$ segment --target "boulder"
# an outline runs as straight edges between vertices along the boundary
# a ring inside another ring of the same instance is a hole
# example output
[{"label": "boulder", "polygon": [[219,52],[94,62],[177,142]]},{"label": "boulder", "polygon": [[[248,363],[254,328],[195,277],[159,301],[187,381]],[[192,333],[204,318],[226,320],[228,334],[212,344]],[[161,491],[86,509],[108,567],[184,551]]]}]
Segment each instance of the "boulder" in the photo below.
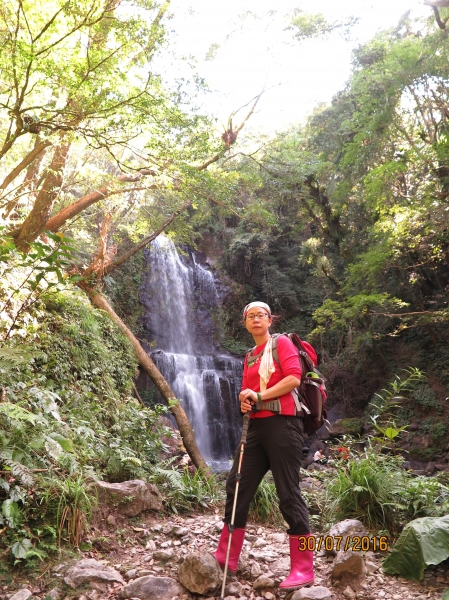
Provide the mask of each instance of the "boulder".
[{"label": "boulder", "polygon": [[179,579],[182,585],[191,592],[204,595],[215,590],[220,585],[222,578],[222,572],[218,563],[214,557],[207,552],[194,552],[186,557],[179,569]]},{"label": "boulder", "polygon": [[157,511],[162,509],[162,497],[158,489],[153,485],[140,480],[132,480],[120,483],[109,483],[102,481],[95,481],[94,485],[98,494],[99,503],[103,505],[117,507],[118,512],[125,516],[132,517],[136,516],[145,510],[153,510]]},{"label": "boulder", "polygon": [[338,419],[332,426],[330,430],[330,437],[339,437],[345,435],[350,435],[354,436],[362,434],[363,424],[363,420],[358,418],[345,418],[343,419]]},{"label": "boulder", "polygon": [[132,598],[137,598],[141,600],[170,600],[176,596],[180,596],[182,592],[182,588],[174,579],[167,577],[145,576],[134,580],[121,590],[121,597],[125,599]]},{"label": "boulder", "polygon": [[328,588],[321,586],[315,586],[308,588],[303,588],[294,592],[290,600],[326,600],[332,598],[332,592]]},{"label": "boulder", "polygon": [[348,551],[338,552],[336,557],[332,565],[332,576],[334,581],[339,581],[342,583],[348,584],[353,582],[358,583],[362,582],[365,578],[366,573],[365,562],[360,552],[355,552],[349,549]]},{"label": "boulder", "polygon": [[324,537],[331,537],[334,541],[334,548],[326,553],[336,555],[337,553],[336,546],[337,542],[336,538],[341,538],[340,549],[344,550],[348,536],[350,544],[353,540],[354,536],[361,538],[368,535],[368,533],[361,521],[354,519],[346,519],[339,522],[335,525],[326,533]]},{"label": "boulder", "polygon": [[74,589],[86,583],[96,583],[105,584],[105,586],[112,584],[116,582],[123,584],[125,583],[120,573],[112,567],[108,567],[96,560],[92,559],[82,559],[69,568],[63,581],[70,587]]}]

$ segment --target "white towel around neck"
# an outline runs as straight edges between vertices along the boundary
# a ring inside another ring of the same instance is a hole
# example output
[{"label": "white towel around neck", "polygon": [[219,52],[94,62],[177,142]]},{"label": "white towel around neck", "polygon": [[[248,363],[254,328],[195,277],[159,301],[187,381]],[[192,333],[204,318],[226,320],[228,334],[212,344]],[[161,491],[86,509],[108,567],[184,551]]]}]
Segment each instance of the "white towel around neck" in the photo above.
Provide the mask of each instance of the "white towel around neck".
[{"label": "white towel around neck", "polygon": [[258,372],[260,376],[260,390],[261,392],[265,390],[272,374],[275,372],[275,369],[272,352],[272,337],[270,336],[269,340],[268,340],[264,349],[259,368]]}]

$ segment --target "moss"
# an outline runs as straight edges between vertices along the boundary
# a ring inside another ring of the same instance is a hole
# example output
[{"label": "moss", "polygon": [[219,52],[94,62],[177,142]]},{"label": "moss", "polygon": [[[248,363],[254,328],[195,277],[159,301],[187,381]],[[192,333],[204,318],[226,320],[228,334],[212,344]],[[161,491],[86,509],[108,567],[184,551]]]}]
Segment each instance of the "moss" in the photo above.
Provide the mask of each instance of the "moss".
[{"label": "moss", "polygon": [[361,434],[363,427],[363,420],[358,418],[345,418],[337,421],[337,423],[340,427],[344,429],[347,434],[356,436]]}]

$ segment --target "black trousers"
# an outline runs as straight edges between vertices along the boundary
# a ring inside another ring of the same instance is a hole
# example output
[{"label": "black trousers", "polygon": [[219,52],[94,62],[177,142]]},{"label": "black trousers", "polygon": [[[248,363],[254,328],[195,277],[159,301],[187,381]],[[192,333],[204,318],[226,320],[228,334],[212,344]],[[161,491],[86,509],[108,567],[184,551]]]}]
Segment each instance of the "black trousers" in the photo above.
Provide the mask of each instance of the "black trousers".
[{"label": "black trousers", "polygon": [[[310,532],[308,509],[300,491],[299,482],[304,437],[302,419],[295,417],[277,415],[272,417],[251,419],[244,452],[234,523],[235,527],[243,529],[246,525],[249,506],[264,475],[271,469],[279,499],[279,508],[289,527],[288,534],[301,535]],[[236,474],[238,467],[240,452],[240,445],[236,453],[234,462],[226,484],[227,497],[224,522],[230,525],[236,482]]]}]

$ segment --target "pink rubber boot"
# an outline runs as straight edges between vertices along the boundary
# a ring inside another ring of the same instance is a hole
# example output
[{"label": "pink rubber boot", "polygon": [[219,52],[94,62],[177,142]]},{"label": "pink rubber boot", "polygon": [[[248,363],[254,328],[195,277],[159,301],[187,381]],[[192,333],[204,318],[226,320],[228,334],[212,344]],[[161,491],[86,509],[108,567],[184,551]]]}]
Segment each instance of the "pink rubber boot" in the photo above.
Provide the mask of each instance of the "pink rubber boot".
[{"label": "pink rubber boot", "polygon": [[289,576],[279,584],[279,588],[299,588],[314,582],[313,551],[308,549],[308,539],[311,534],[302,535],[289,535],[290,547],[290,552],[291,568]]},{"label": "pink rubber boot", "polygon": [[[228,563],[228,567],[229,571],[236,572],[238,568],[238,563],[245,536],[245,528],[241,529],[235,527],[232,536],[229,560]],[[225,567],[226,555],[228,546],[229,534],[228,524],[225,524],[222,530],[217,550],[213,555],[223,569]]]}]

